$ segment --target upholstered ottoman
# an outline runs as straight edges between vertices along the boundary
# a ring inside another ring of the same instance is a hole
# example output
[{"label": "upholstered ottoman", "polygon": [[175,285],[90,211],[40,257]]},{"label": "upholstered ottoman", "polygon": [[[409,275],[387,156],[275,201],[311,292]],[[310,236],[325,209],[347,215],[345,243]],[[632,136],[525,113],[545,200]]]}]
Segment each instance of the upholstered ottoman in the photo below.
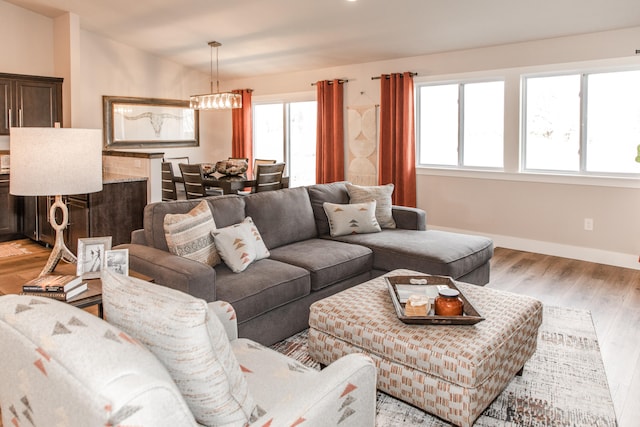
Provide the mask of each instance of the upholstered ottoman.
[{"label": "upholstered ottoman", "polygon": [[[542,320],[542,303],[532,298],[460,282],[455,284],[485,319],[474,325],[411,325],[401,322],[396,316],[384,275],[317,302],[311,305],[309,323],[310,327],[308,347],[311,357],[325,366],[348,353],[365,352],[375,361],[378,372],[378,389],[459,426],[470,426],[522,368],[535,351],[537,342],[537,332]],[[409,270],[395,270],[386,275],[418,275],[422,274]]]}]

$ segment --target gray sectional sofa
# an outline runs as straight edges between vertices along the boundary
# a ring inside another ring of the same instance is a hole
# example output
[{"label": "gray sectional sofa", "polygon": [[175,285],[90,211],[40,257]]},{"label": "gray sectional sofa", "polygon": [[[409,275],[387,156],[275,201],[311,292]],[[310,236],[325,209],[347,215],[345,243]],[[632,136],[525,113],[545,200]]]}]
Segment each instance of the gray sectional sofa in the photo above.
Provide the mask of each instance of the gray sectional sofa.
[{"label": "gray sectional sofa", "polygon": [[202,200],[189,200],[153,203],[145,207],[144,228],[133,232],[132,243],[118,246],[129,250],[131,269],[153,278],[156,283],[186,292],[207,301],[222,300],[230,302],[237,312],[239,335],[270,345],[308,327],[309,307],[313,302],[397,268],[405,268],[432,274],[447,275],[462,281],[483,285],[489,281],[489,263],[493,253],[493,242],[487,238],[426,229],[426,214],[421,209],[393,206],[393,215],[397,228],[374,233],[330,237],[328,220],[323,207],[324,202],[347,204],[350,200],[345,182],[277,190],[243,196],[231,195],[206,198],[218,228],[240,223],[247,216],[252,218],[270,253],[269,257],[252,263],[244,272],[234,273],[223,263],[214,267],[172,254],[168,250],[162,223],[166,214],[187,213]]}]

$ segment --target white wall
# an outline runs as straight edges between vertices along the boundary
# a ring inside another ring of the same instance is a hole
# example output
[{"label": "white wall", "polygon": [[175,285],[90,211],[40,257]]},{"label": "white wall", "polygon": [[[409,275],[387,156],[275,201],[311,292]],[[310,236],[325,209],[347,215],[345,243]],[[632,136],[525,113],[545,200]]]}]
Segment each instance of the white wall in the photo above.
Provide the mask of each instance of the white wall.
[{"label": "white wall", "polygon": [[[81,19],[74,16],[51,19],[26,10],[0,0],[0,35],[5,42],[0,61],[0,72],[64,77],[64,121],[66,126],[93,128],[102,128],[102,95],[174,99],[188,99],[189,95],[205,91],[209,86],[208,75],[193,70],[79,28]],[[134,151],[164,152],[167,157],[189,156],[192,162],[214,161],[231,155],[231,112],[218,112],[201,112],[200,117],[200,146],[177,148],[160,147]],[[9,148],[9,137],[0,137],[0,150]]]},{"label": "white wall", "polygon": [[[54,64],[53,60],[54,44],[52,35],[53,27],[52,20],[0,0],[0,38],[3,42],[2,55],[0,55],[0,72],[9,73],[54,76]],[[0,136],[0,150],[9,150],[9,136]]]}]

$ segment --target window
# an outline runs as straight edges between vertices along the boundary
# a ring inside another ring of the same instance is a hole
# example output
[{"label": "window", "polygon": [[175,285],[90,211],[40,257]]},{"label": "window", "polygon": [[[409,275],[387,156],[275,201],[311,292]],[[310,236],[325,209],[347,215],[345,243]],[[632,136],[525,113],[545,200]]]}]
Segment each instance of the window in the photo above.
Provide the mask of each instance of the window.
[{"label": "window", "polygon": [[286,102],[254,104],[253,111],[253,125],[254,131],[253,140],[254,158],[267,159],[274,159],[286,162],[291,187],[315,184],[316,135],[317,101],[304,101],[302,102]]},{"label": "window", "polygon": [[504,122],[504,81],[492,81],[488,82],[443,84],[431,84],[419,85],[417,89],[417,107],[418,115],[417,126],[418,156],[420,165],[486,168],[503,168]]},{"label": "window", "polygon": [[533,77],[524,77],[524,117],[523,124],[524,170],[530,170],[593,174],[619,174],[640,173],[640,168],[635,161],[636,147],[640,141],[640,70]]}]

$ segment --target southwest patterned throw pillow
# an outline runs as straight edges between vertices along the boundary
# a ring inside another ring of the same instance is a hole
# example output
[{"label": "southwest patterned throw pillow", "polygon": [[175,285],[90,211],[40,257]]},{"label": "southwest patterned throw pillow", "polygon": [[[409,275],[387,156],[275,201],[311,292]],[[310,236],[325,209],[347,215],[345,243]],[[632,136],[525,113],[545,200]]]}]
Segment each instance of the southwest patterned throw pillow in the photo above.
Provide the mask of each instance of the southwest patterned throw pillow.
[{"label": "southwest patterned throw pillow", "polygon": [[252,262],[271,256],[265,245],[257,228],[253,222],[251,217],[247,217],[240,223],[224,228],[213,230],[211,233],[215,241],[216,246],[224,262],[233,272],[238,273],[244,271]]},{"label": "southwest patterned throw pillow", "polygon": [[381,230],[375,215],[376,201],[370,201],[366,203],[350,204],[335,204],[327,202],[323,202],[323,207],[328,218],[330,230],[330,235],[334,237],[352,234],[363,234],[367,233],[380,232]]},{"label": "southwest patterned throw pillow", "polygon": [[216,249],[214,239],[210,232],[216,228],[213,216],[207,202],[203,200],[194,208],[189,212],[185,214],[167,214],[164,218],[163,224],[168,248],[170,253],[214,266],[222,262]]},{"label": "southwest patterned throw pillow", "polygon": [[394,190],[394,184],[390,184],[378,186],[360,186],[347,183],[346,186],[350,199],[350,203],[361,203],[373,200],[376,200],[376,217],[381,228],[396,228],[396,224],[393,218],[392,211],[392,194]]}]

